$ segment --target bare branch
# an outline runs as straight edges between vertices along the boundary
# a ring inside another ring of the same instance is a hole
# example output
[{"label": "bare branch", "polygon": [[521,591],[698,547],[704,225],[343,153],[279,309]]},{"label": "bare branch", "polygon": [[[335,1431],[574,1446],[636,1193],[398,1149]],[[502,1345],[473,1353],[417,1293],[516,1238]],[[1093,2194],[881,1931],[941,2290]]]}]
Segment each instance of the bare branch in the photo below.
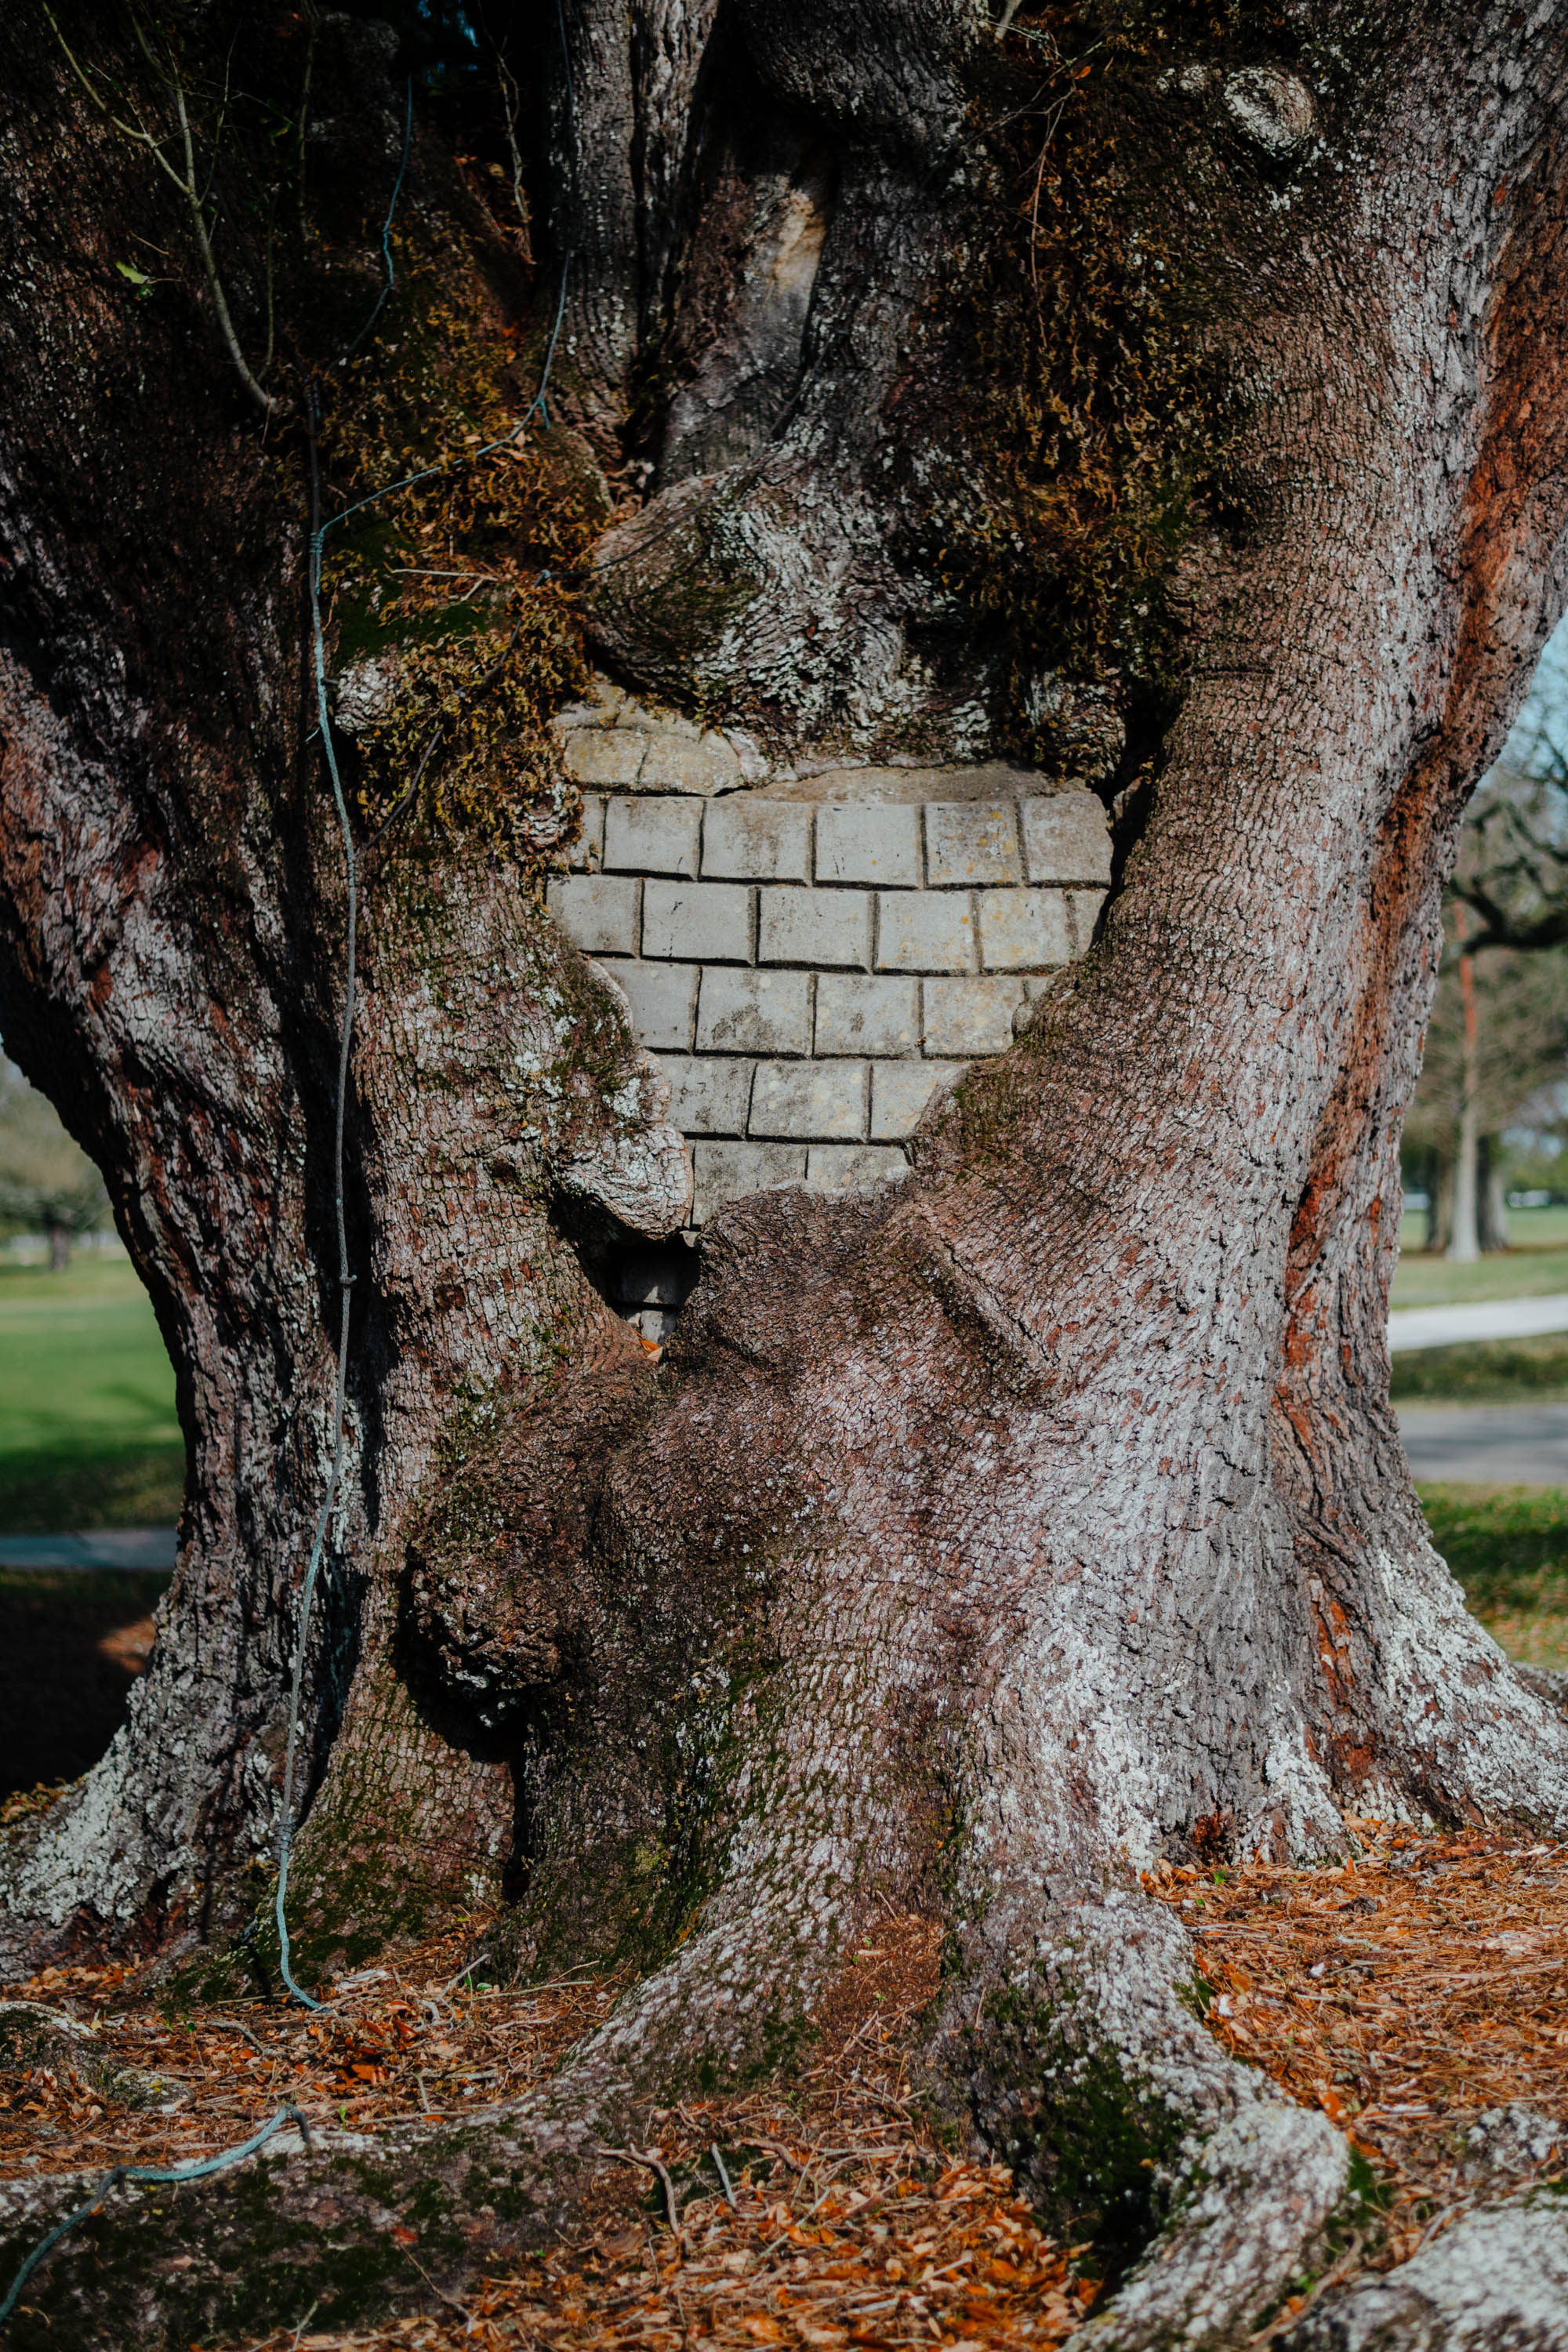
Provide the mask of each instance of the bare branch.
[{"label": "bare branch", "polygon": [[[153,54],[139,21],[132,16],[133,34],[149,65],[167,84],[174,102],[182,140],[184,167],[183,173],[169,160],[160,142],[138,118],[131,122],[112,110],[70,48],[45,0],[45,14],[68,65],[91,102],[122,135],[146,149],[188,205],[204,270],[226,348],[248,394],[267,416],[275,414],[282,404],[264,389],[247,362],[236,331],[208,234],[204,210],[205,192],[198,187],[195,150],[183,83],[172,67],[166,73]],[[268,252],[268,358],[271,357],[272,339],[270,256]],[[223,110],[227,104],[226,77]]]},{"label": "bare branch", "polygon": [[511,169],[511,194],[521,226],[518,233],[521,257],[526,262],[532,262],[530,213],[522,183],[521,154],[516,129],[517,117],[521,110],[521,92],[499,45],[495,45],[497,68],[502,96],[501,110]]}]

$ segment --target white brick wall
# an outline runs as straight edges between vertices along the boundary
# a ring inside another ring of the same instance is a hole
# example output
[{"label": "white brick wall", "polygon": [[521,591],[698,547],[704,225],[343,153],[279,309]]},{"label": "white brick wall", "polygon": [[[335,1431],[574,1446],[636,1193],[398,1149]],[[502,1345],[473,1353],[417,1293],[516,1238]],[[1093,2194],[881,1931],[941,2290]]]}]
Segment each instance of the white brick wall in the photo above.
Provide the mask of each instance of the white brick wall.
[{"label": "white brick wall", "polygon": [[[583,748],[574,771],[609,793],[586,793],[576,871],[551,881],[548,903],[570,936],[626,989],[641,1041],[657,1055],[671,1087],[671,1118],[692,1141],[698,1224],[728,1198],[785,1182],[837,1190],[898,1174],[906,1164],[901,1147],[937,1087],[957,1077],[970,1059],[1006,1049],[1021,1008],[1051,971],[1086,952],[1110,873],[1109,831],[1101,803],[1082,790],[1006,800],[946,799],[916,803],[790,801],[731,790],[690,763],[721,757],[718,738],[640,738],[637,780],[612,772],[611,732]],[[674,791],[651,790],[665,749]],[[603,740],[605,772],[586,772]]]}]

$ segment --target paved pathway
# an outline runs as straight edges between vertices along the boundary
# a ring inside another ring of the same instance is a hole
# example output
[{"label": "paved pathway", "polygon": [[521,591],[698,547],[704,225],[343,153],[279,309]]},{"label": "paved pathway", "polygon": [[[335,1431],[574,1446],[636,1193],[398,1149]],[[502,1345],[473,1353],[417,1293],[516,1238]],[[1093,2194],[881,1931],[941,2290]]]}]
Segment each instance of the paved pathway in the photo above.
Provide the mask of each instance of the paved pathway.
[{"label": "paved pathway", "polygon": [[1389,1345],[1393,1351],[1473,1341],[1501,1339],[1568,1330],[1568,1294],[1396,1310],[1389,1316]]},{"label": "paved pathway", "polygon": [[95,1530],[75,1533],[0,1537],[0,1570],[172,1570],[175,1562],[177,1529],[169,1528]]},{"label": "paved pathway", "polygon": [[1396,1410],[1406,1453],[1417,1481],[1568,1486],[1568,1402],[1527,1405],[1402,1405]]}]

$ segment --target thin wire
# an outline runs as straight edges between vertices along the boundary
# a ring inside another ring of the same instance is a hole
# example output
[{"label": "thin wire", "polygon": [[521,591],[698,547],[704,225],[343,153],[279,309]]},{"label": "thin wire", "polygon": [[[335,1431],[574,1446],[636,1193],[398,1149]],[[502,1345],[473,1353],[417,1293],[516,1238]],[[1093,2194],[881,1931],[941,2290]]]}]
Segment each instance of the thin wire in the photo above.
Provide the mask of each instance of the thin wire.
[{"label": "thin wire", "polygon": [[556,0],[556,15],[562,47],[563,61],[570,110],[575,110],[575,92],[563,9],[563,0]]},{"label": "thin wire", "polygon": [[535,413],[542,415],[546,430],[550,429],[550,418],[547,399],[547,388],[563,318],[573,253],[569,249],[563,259],[561,286],[554,320],[538,390],[532,402],[521,421],[524,425]]},{"label": "thin wire", "polygon": [[[332,1414],[333,1447],[328,1483],[315,1527],[300,1605],[291,1681],[279,1841],[279,1874],[274,1906],[283,1985],[295,2000],[316,2011],[324,2005],[300,1987],[293,1974],[286,1907],[289,1861],[294,1828],[294,1786],[301,1698],[311,1616],[326,1532],[339,1494],[343,1461],[352,1290],[355,1280],[350,1267],[343,1195],[345,1113],[356,998],[358,867],[350,817],[337,757],[329,701],[321,589],[324,546],[328,532],[362,509],[444,468],[430,467],[370,494],[322,521],[315,386],[307,383],[305,400],[310,473],[311,519],[308,574],[318,725],[342,838],[347,887],[347,946],[344,1009],[340,1033],[334,1124],[333,1184],[342,1299]],[[513,439],[537,412],[547,415],[547,391],[564,310],[571,257],[566,255],[555,317],[537,393],[529,407],[507,435],[471,454],[477,458]],[[433,735],[415,781],[415,789],[437,744]]]},{"label": "thin wire", "polygon": [[293,1665],[279,1843],[279,1876],[275,1902],[282,1980],[289,1992],[304,2006],[316,2011],[323,2005],[298,1986],[292,1972],[286,1906],[289,1854],[293,1832],[293,1792],[300,1702],[311,1612],[326,1530],[337,1499],[342,1467],[352,1294],[354,1279],[349,1261],[343,1194],[343,1153],[346,1097],[355,1007],[358,894],[357,861],[349,814],[338,763],[329,707],[321,591],[322,551],[328,524],[321,523],[317,405],[313,384],[306,392],[306,418],[310,472],[311,530],[308,579],[320,732],[342,837],[347,888],[347,940],[344,1008],[340,1032],[334,1120],[333,1191],[342,1300],[332,1416],[333,1439],[331,1472],[317,1520],[301,1596]]},{"label": "thin wire", "polygon": [[358,335],[342,353],[339,364],[342,365],[355,356],[373,330],[386,302],[395,289],[395,272],[390,243],[390,232],[409,161],[412,126],[412,77],[405,84],[405,115],[401,159],[382,232],[382,247],[386,281]]},{"label": "thin wire", "polygon": [[106,2175],[90,2199],[59,2221],[25,2259],[0,2306],[0,2326],[9,2319],[29,2278],[54,2246],[75,2227],[96,2211],[110,2189],[124,2183],[175,2184],[217,2174],[235,2167],[257,2152],[289,2121],[296,2123],[308,2147],[310,2140],[308,2121],[300,2108],[289,2104],[242,2144],[207,2158],[173,2167],[116,2166]]},{"label": "thin wire", "polygon": [[[333,1192],[342,1299],[332,1411],[333,1445],[330,1476],[315,1527],[299,1612],[284,1768],[275,1915],[279,1941],[281,1979],[291,1997],[313,2011],[325,2006],[298,1985],[292,1971],[286,1900],[293,1828],[293,1794],[303,1680],[314,1596],[327,1529],[342,1479],[352,1293],[355,1277],[350,1267],[343,1193],[345,1118],[357,985],[358,864],[331,719],[321,593],[324,544],[329,530],[371,503],[445,468],[432,467],[366,497],[325,521],[321,520],[318,409],[314,384],[306,382],[305,401],[311,507],[308,579],[319,732],[327,762],[343,845],[347,892],[347,942],[344,1006],[339,1038],[333,1143]],[[292,2120],[309,2147],[310,2126],[300,2108],[288,2104],[247,2139],[210,2158],[171,2167],[116,2166],[104,2178],[91,2199],[58,2222],[26,2257],[0,2305],[0,2326],[11,2317],[26,2283],[56,2244],[97,2210],[112,2188],[129,2182],[174,2185],[222,2173],[246,2161]],[[471,455],[481,457],[508,442],[539,413],[548,425],[547,391],[563,321],[572,255],[563,260],[560,295],[539,386],[531,404],[509,433]],[[382,236],[388,282],[345,361],[363,344],[395,284],[389,231],[408,162],[412,101],[409,81],[403,157]]]}]

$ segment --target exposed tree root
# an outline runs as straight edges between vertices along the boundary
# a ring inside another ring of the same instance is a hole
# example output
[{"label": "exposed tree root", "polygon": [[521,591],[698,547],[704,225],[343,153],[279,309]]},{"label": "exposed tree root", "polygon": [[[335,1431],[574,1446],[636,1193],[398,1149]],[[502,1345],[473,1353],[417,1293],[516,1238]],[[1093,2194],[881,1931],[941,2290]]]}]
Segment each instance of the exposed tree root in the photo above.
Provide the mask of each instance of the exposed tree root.
[{"label": "exposed tree root", "polygon": [[970,2023],[950,2019],[935,2054],[964,2084],[974,2126],[1078,2235],[1092,2231],[1123,2280],[1091,2338],[1128,2351],[1175,2342],[1216,2346],[1237,2341],[1292,2278],[1315,2267],[1347,2188],[1351,2149],[1327,2120],[1290,2103],[1268,2077],[1227,2061],[1200,2021],[1192,1943],[1172,1915],[1136,1892],[1124,1890],[1055,1910],[975,2004]]},{"label": "exposed tree root", "polygon": [[1287,2352],[1553,2352],[1568,2339],[1568,2221],[1560,2194],[1538,2192],[1470,2214],[1394,2273],[1363,2280],[1318,2310],[1285,2338]]},{"label": "exposed tree root", "polygon": [[[701,2058],[689,2044],[705,1979],[720,2063],[731,2047],[721,1940],[630,1990],[554,2075],[523,2100],[460,2122],[396,2123],[383,2135],[342,2131],[281,2137],[245,2171],[156,2197],[124,2190],[57,2251],[33,2287],[15,2342],[147,2347],[258,2333],[313,2305],[335,2326],[411,2299],[410,2251],[434,2290],[456,2297],[468,2277],[557,2236],[581,2204],[606,2147],[642,2149],[650,2132],[645,2103],[668,2068],[665,2027],[679,2016],[690,2080]],[[1134,2269],[1105,2325],[1118,2346],[1166,2341],[1174,2324],[1197,2323],[1192,2340],[1220,2343],[1310,2257],[1342,2195],[1348,2151],[1325,2119],[1302,2112],[1220,2052],[1176,1996],[1192,1959],[1187,1934],[1163,1907],[1134,1893],[1062,1915],[1020,1989],[986,1991],[977,2026],[950,2025],[928,2054],[927,2083],[965,2139],[1004,2140],[1058,2230],[1079,2229],[1118,2272],[1164,2226],[1160,2259]],[[0,2207],[0,2262],[8,2267],[93,2184],[80,2174],[10,2186]],[[913,1999],[929,1999],[938,1937],[918,1921],[899,1927],[925,1955]]]},{"label": "exposed tree root", "polygon": [[[370,2347],[503,2346],[522,2336],[561,2352],[587,2347],[948,2342],[1052,2346],[1078,2328],[1087,2347],[1275,2343],[1298,2352],[1556,2346],[1568,2327],[1568,2237],[1543,2187],[1561,2163],[1549,2117],[1561,2066],[1558,1980],[1529,1964],[1554,1951],[1564,1899],[1556,1854],[1490,1835],[1432,1836],[1353,1823],[1346,1860],[1316,1868],[1164,1872],[1160,1904],[1128,1890],[1059,1907],[1008,1974],[1000,1906],[929,2024],[942,1937],[933,1922],[883,1913],[871,1919],[827,1984],[788,2095],[725,2094],[654,2108],[633,2097],[623,2064],[642,2000],[669,1992],[588,1977],[548,1989],[476,1991],[459,1963],[494,1940],[471,1931],[348,1984],[325,2021],[258,2003],[183,2025],[127,2001],[122,1971],[55,1970],[31,1992],[97,2030],[79,2081],[55,2051],[21,2053],[0,2155],[72,2166],[2,2192],[5,2266],[117,2158],[179,2160],[237,2137],[285,2095],[300,2101],[317,2146],[277,2143],[244,2175],[155,2196],[120,2194],[37,2273],[14,2346],[151,2347],[304,2341]],[[1352,2047],[1403,2069],[1426,2050],[1425,2127],[1323,2073]],[[672,2180],[681,2235],[670,2237],[661,2182],[597,2152],[605,2143],[656,2155]],[[1005,2172],[959,2160],[975,2137],[1011,2162]],[[1541,1954],[1503,1949],[1528,1907]],[[730,2207],[710,2150],[717,2143],[738,2196]],[[1048,2228],[1026,2221],[1012,2182]]]}]

